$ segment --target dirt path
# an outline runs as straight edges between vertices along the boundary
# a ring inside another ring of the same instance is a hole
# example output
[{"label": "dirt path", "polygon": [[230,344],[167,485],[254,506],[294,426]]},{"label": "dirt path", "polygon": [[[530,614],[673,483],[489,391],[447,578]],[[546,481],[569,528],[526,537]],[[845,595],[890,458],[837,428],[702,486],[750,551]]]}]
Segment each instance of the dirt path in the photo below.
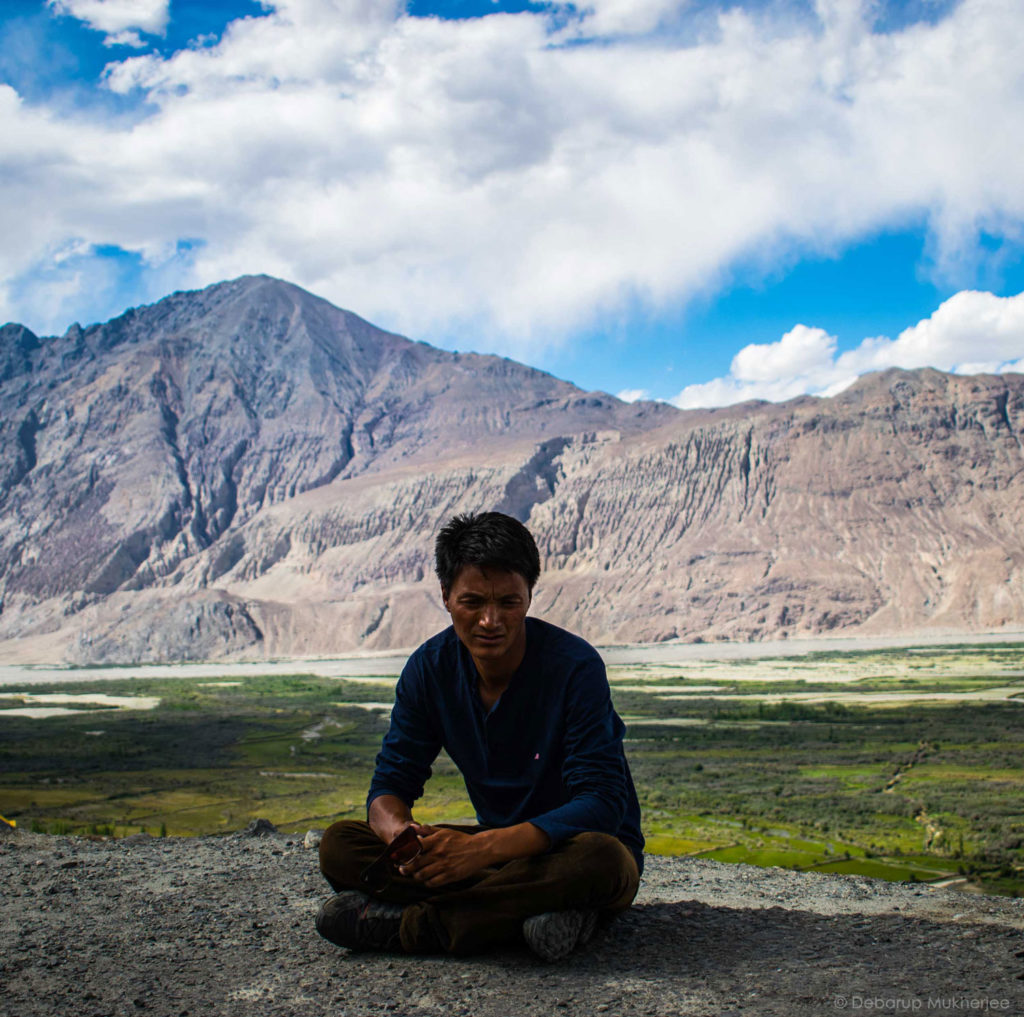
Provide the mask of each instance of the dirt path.
[{"label": "dirt path", "polygon": [[638,903],[599,939],[562,965],[541,965],[522,948],[475,959],[348,954],[317,938],[311,922],[327,888],[316,871],[316,854],[295,837],[281,835],[93,841],[18,833],[0,837],[0,1013],[14,1015],[265,1015],[434,1015],[475,1017],[597,1013],[668,1016],[740,1014],[833,1017],[837,1012],[1024,1013],[1024,961],[1014,955],[1024,947],[1024,902],[848,877],[803,874],[702,861],[651,858]]}]

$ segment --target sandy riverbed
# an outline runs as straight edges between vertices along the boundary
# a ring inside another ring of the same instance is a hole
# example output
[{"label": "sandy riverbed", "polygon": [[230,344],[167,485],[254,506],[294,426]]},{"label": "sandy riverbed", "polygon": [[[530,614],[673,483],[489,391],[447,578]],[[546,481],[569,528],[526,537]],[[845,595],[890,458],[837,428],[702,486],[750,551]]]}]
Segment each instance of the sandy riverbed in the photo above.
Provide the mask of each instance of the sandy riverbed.
[{"label": "sandy riverbed", "polygon": [[[286,660],[168,664],[148,664],[132,666],[70,668],[58,665],[0,663],[0,687],[137,678],[194,678],[227,679],[258,675],[305,674],[374,683],[391,683],[400,672],[410,650],[385,653],[354,654],[336,658],[305,658]],[[750,643],[685,644],[681,643],[635,644],[598,647],[604,659],[610,668],[637,665],[663,665],[667,666],[801,656],[824,652],[853,652],[904,647],[939,647],[966,643],[977,645],[1024,642],[1024,631],[991,633],[951,633],[865,638],[846,638],[790,640]]]}]

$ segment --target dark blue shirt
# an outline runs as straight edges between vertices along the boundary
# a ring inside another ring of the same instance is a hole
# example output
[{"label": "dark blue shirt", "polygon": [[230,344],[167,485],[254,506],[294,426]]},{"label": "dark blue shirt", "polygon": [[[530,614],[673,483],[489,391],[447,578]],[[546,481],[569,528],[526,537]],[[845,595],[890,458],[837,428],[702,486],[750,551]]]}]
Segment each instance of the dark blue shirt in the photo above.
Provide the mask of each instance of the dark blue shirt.
[{"label": "dark blue shirt", "polygon": [[594,831],[616,835],[633,853],[642,872],[644,839],[641,832],[639,804],[623,748],[624,725],[613,708],[604,665],[596,650],[580,638],[541,620],[526,618],[526,654],[504,693],[488,712],[477,691],[478,676],[472,657],[450,626],[413,652],[398,681],[390,725],[377,758],[366,806],[382,793],[395,795],[411,807],[420,796],[442,746],[460,770],[481,826],[505,827],[528,821],[547,833],[553,845],[581,832]]}]

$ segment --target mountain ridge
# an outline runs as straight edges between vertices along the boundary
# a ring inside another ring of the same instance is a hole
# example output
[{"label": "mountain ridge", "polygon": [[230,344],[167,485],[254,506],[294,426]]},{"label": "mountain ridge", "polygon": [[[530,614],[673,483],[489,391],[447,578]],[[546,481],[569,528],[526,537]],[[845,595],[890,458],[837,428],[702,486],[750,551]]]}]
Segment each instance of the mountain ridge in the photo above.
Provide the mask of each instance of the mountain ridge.
[{"label": "mountain ridge", "polygon": [[434,587],[430,551],[435,530],[454,512],[498,508],[526,521],[537,536],[545,566],[533,610],[598,642],[773,638],[796,635],[978,630],[1024,625],[1024,376],[961,377],[927,369],[869,374],[835,397],[684,411],[659,403],[622,403],[503,357],[443,351],[385,331],[287,282],[251,276],[172,296],[105,322],[42,339],[15,323],[0,328],[0,636],[15,657],[83,662],[310,654],[414,645],[447,622]]}]

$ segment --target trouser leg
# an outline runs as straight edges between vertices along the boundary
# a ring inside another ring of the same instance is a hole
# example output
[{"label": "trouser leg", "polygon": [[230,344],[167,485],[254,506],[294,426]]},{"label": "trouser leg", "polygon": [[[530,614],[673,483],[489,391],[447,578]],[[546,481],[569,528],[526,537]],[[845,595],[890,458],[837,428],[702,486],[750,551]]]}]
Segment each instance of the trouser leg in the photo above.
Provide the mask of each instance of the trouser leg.
[{"label": "trouser leg", "polygon": [[[632,853],[616,838],[601,833],[583,833],[538,856],[511,861],[465,881],[442,888],[430,888],[399,874],[377,897],[405,905],[401,931],[402,947],[408,952],[432,952],[442,948],[458,955],[479,952],[503,944],[521,941],[522,920],[532,915],[559,910],[596,910],[610,916],[628,908],[638,889],[639,877]],[[359,873],[379,855],[383,845],[366,823],[345,822],[332,825],[321,842],[321,868],[333,888],[359,888]],[[480,829],[473,827],[460,827],[468,833]]]},{"label": "trouser leg", "polygon": [[532,915],[562,910],[595,910],[609,916],[627,909],[636,895],[640,879],[632,853],[617,838],[599,833],[585,833],[569,839],[543,854],[509,862],[468,887],[444,888],[427,899],[406,908],[401,931],[402,946],[408,952],[428,951],[430,942],[444,936],[447,951],[457,954],[476,953],[504,944],[522,941],[522,921]]}]

